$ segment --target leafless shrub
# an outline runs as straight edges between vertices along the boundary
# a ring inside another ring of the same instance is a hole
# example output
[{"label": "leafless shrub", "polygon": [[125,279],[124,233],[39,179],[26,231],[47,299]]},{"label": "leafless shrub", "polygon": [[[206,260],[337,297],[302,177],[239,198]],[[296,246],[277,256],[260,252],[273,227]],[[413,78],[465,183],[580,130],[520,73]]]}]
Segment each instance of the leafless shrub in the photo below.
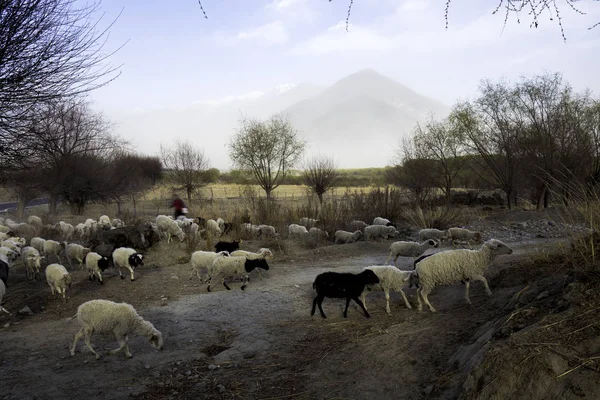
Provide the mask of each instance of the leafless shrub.
[{"label": "leafless shrub", "polygon": [[305,184],[317,195],[321,206],[323,205],[323,194],[336,185],[339,180],[339,173],[335,165],[333,158],[329,157],[315,157],[306,161],[303,166],[303,176]]}]

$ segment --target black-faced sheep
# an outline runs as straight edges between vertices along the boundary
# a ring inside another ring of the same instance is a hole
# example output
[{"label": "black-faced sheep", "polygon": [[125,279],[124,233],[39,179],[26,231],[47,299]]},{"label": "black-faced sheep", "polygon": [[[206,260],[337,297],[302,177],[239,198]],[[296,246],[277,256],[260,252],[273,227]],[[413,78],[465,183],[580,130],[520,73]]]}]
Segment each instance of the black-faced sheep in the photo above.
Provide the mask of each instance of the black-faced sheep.
[{"label": "black-faced sheep", "polygon": [[224,241],[219,241],[219,242],[215,244],[215,252],[218,253],[222,251],[228,251],[226,252],[231,253],[234,251],[239,249],[239,246],[241,242],[241,240],[237,241],[228,242]]},{"label": "black-faced sheep", "polygon": [[131,248],[122,247],[113,251],[112,257],[115,269],[117,269],[122,280],[124,278],[121,271],[122,268],[127,268],[130,272],[130,280],[135,282],[134,273],[134,269],[138,266],[143,266],[143,255],[137,252],[135,249]]}]

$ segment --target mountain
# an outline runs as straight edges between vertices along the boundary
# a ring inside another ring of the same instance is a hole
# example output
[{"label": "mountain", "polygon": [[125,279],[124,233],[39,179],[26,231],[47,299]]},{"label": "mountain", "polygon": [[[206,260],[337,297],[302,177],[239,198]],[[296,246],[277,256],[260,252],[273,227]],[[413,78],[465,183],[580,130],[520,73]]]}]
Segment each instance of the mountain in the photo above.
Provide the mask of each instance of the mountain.
[{"label": "mountain", "polygon": [[[365,69],[341,79],[318,95],[301,101],[285,110],[293,123],[320,153],[332,154],[344,166],[381,166],[386,164],[391,158],[400,138],[411,131],[417,122],[427,118],[432,112],[435,117],[444,117],[449,113],[449,108],[436,100],[423,96],[403,85],[371,69]],[[361,153],[364,160],[364,153],[373,154],[367,162],[356,158]]]},{"label": "mountain", "polygon": [[300,135],[308,141],[309,147],[307,155],[318,153],[333,156],[341,168],[377,167],[387,165],[393,157],[400,139],[412,130],[417,121],[422,121],[432,112],[437,119],[446,116],[450,108],[435,100],[421,95],[394,80],[380,74],[371,68],[346,76],[327,88],[307,83],[295,85],[281,85],[270,90],[253,92],[245,95],[228,97],[213,101],[198,102],[184,108],[167,108],[129,112],[115,112],[109,116],[117,125],[117,133],[130,140],[142,152],[157,154],[160,144],[170,145],[174,138],[187,138],[205,151],[212,165],[220,169],[231,168],[226,148],[229,138],[239,125],[241,115],[264,119],[277,112],[287,113]]}]

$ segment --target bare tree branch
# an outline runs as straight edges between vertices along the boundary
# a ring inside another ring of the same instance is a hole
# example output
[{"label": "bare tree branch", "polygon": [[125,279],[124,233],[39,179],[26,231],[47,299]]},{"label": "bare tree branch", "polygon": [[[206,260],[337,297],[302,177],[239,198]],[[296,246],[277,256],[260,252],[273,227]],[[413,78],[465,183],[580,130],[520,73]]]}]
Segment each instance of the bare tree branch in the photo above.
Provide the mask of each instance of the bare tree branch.
[{"label": "bare tree branch", "polygon": [[323,194],[336,185],[340,177],[339,171],[337,169],[333,158],[327,157],[315,157],[305,162],[303,168],[303,176],[305,184],[313,190],[318,197],[321,205],[323,204]]}]

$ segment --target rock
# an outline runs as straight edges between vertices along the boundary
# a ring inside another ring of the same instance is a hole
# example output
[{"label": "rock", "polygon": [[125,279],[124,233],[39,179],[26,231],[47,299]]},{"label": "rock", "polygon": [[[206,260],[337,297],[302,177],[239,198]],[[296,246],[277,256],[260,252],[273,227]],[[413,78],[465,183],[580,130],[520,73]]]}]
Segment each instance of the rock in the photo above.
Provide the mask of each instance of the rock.
[{"label": "rock", "polygon": [[5,325],[2,327],[7,328],[10,326],[10,323],[5,323],[7,324],[3,324]]},{"label": "rock", "polygon": [[179,277],[177,275],[173,275],[169,278],[172,279],[179,280]]},{"label": "rock", "polygon": [[18,313],[21,315],[33,315],[33,313],[29,307],[28,306],[24,306]]}]

